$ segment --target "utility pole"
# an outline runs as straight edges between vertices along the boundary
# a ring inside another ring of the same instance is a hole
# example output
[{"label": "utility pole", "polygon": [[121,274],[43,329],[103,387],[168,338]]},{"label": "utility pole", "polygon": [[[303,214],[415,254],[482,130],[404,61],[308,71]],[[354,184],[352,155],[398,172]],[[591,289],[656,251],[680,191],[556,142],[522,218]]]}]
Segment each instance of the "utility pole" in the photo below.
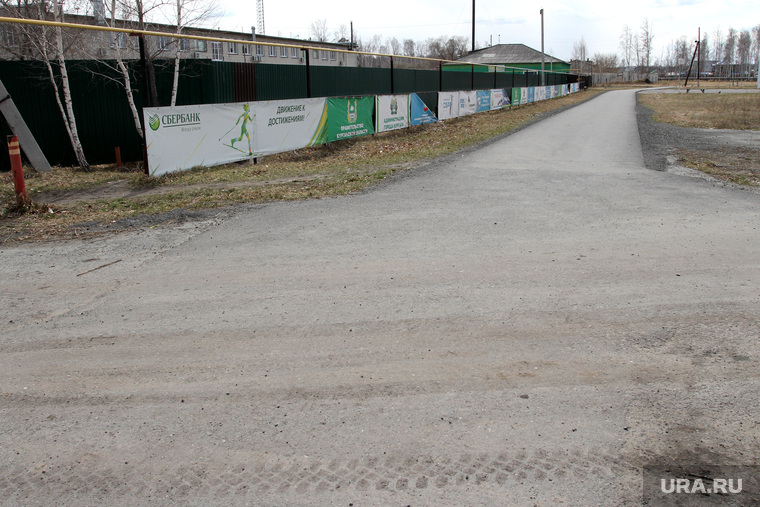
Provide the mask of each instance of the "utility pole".
[{"label": "utility pole", "polygon": [[475,0],[473,0],[472,5],[472,52],[476,51],[475,50]]},{"label": "utility pole", "polygon": [[541,68],[541,86],[545,86],[545,63],[544,40],[544,10],[543,7],[540,11],[541,19],[541,51],[542,55]]}]

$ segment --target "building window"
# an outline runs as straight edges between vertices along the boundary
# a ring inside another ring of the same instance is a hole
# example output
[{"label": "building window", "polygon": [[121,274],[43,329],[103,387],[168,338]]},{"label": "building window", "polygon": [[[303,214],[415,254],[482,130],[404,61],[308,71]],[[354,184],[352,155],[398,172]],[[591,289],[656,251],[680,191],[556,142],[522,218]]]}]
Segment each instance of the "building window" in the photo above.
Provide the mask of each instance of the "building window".
[{"label": "building window", "polygon": [[4,24],[0,26],[0,38],[6,47],[17,47],[19,44],[17,36],[13,26]]},{"label": "building window", "polygon": [[179,39],[179,51],[189,51],[190,47],[190,40],[185,38],[181,38],[183,39]]},{"label": "building window", "polygon": [[345,53],[341,53],[343,52],[339,53],[339,59],[340,63],[346,64],[345,63]]},{"label": "building window", "polygon": [[212,42],[212,60],[218,61],[222,61],[223,60],[222,49],[222,43],[220,42]]},{"label": "building window", "polygon": [[169,37],[163,36],[159,36],[157,39],[157,47],[159,51],[167,51],[170,45],[170,41]]},{"label": "building window", "polygon": [[231,54],[238,54],[238,50],[237,43],[235,42],[229,42],[228,45],[228,53]]},{"label": "building window", "polygon": [[281,47],[280,50],[280,57],[285,58],[289,57],[288,56],[288,48],[286,47]]},{"label": "building window", "polygon": [[251,54],[251,46],[248,44],[243,44],[242,47],[242,53],[247,56]]},{"label": "building window", "polygon": [[323,50],[324,51],[321,51],[322,56],[322,60],[327,60],[328,58],[328,52]]},{"label": "building window", "polygon": [[263,56],[264,53],[263,48],[261,45],[257,44],[255,46],[255,54],[258,56]]},{"label": "building window", "polygon": [[110,43],[111,48],[117,48],[122,49],[126,48],[126,43],[127,35],[124,33],[118,32],[120,33],[111,33],[110,38],[111,42]]},{"label": "building window", "polygon": [[272,57],[276,57],[276,47],[274,46],[269,46],[269,56]]},{"label": "building window", "polygon": [[335,61],[336,59],[336,53],[335,51],[331,51],[330,54],[330,59],[331,61]]},{"label": "building window", "polygon": [[195,50],[199,52],[207,52],[207,41],[203,40],[195,40]]},{"label": "building window", "polygon": [[291,48],[291,57],[294,58],[299,58],[299,54],[300,52],[298,48]]},{"label": "building window", "polygon": [[312,50],[312,58],[318,60],[319,58],[319,50]]}]

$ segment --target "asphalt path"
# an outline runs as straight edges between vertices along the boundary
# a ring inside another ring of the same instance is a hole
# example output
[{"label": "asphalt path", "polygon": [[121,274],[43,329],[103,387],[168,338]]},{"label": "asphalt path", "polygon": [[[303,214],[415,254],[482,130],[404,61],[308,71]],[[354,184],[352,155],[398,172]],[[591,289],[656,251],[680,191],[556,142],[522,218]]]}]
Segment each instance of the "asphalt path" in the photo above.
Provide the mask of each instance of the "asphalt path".
[{"label": "asphalt path", "polygon": [[0,504],[9,505],[641,505],[643,466],[673,463],[755,464],[760,456],[757,403],[760,350],[760,195],[682,175],[646,170],[636,124],[634,91],[612,91],[490,144],[441,159],[354,196],[247,207],[212,220],[83,240],[5,247],[0,252]]}]

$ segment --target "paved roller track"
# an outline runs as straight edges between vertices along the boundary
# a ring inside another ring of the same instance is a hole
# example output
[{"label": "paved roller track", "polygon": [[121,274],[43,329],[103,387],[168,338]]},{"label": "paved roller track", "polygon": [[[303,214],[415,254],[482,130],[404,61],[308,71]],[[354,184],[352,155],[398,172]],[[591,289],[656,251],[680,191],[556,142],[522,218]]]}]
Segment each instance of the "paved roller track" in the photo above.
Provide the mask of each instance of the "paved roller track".
[{"label": "paved roller track", "polygon": [[635,93],[620,91],[606,94],[482,148],[448,157],[359,195],[310,201],[254,206],[216,220],[79,241],[6,247],[1,251],[0,430],[0,497],[4,505],[635,505],[641,503],[642,465],[664,461],[750,464],[760,459],[757,401],[760,348],[760,195],[645,168],[634,115]]}]

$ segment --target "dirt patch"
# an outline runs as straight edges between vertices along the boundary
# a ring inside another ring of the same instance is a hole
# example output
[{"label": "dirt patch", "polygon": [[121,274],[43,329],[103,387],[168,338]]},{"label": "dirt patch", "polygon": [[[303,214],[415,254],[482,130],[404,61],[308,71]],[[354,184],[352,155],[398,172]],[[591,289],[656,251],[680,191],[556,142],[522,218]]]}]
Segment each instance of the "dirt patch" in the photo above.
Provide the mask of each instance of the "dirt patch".
[{"label": "dirt patch", "polygon": [[680,149],[676,150],[678,163],[690,168],[696,169],[721,180],[741,185],[754,186],[760,185],[760,149],[752,149],[744,147],[731,147],[720,146],[709,149],[695,150]]},{"label": "dirt patch", "polygon": [[639,100],[637,104],[637,118],[644,159],[648,168],[660,171],[688,168],[699,170],[711,177],[750,188],[758,183],[760,172],[760,131],[707,128],[691,128],[655,121],[655,111]]},{"label": "dirt patch", "polygon": [[281,178],[265,181],[247,181],[205,184],[195,184],[164,187],[164,186],[137,187],[125,180],[114,181],[95,188],[63,191],[54,191],[38,194],[38,200],[57,206],[63,206],[105,200],[130,199],[137,199],[143,197],[165,195],[173,193],[203,189],[238,189],[290,183],[306,182],[320,180],[321,176],[308,176],[300,178]]}]

